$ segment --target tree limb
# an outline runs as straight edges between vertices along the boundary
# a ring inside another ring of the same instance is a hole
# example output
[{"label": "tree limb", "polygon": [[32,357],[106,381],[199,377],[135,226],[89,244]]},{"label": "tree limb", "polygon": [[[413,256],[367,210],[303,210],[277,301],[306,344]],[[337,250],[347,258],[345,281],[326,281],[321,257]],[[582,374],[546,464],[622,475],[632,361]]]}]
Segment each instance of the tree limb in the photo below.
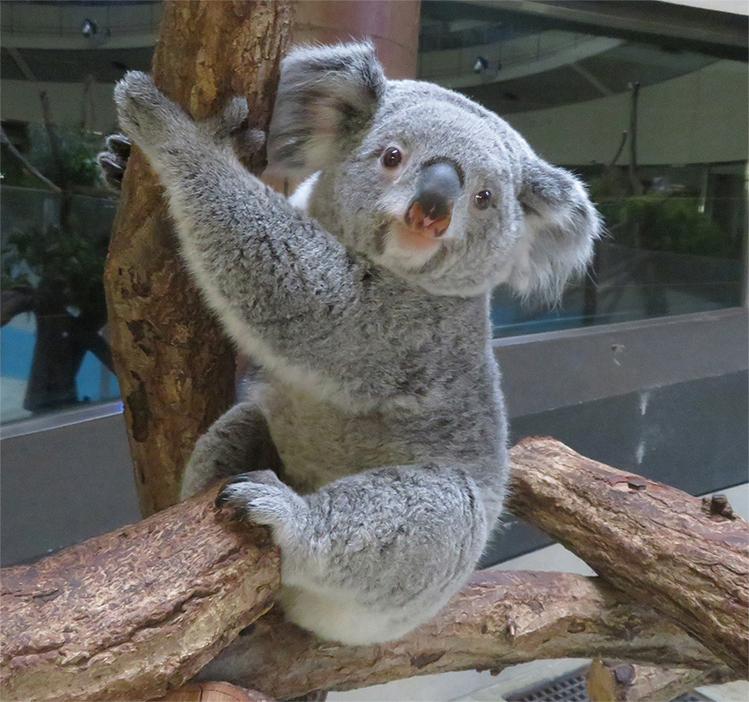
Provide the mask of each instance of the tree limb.
[{"label": "tree limb", "polygon": [[703,646],[644,604],[630,598],[599,579],[564,573],[543,573],[492,570],[475,573],[470,582],[437,617],[404,638],[388,644],[350,647],[320,640],[283,619],[277,608],[258,621],[250,635],[239,637],[197,676],[205,680],[222,680],[261,691],[274,698],[287,699],[319,690],[345,690],[413,676],[471,669],[499,671],[508,666],[546,658],[602,656],[642,663],[687,666],[721,679],[737,677]]},{"label": "tree limb", "polygon": [[[695,601],[708,608],[697,636],[723,654],[733,646],[723,620],[727,602],[713,603],[714,592],[739,600],[745,585],[737,574],[748,571],[743,522],[701,513],[698,498],[585,459],[551,438],[523,441],[511,454],[514,490],[509,507],[546,526],[596,567],[603,557],[602,576],[623,584],[620,592],[601,580],[567,574],[480,572],[439,616],[404,639],[383,646],[347,647],[320,641],[271,614],[259,621],[253,634],[240,638],[201,674],[224,678],[228,659],[246,656],[246,677],[228,680],[284,698],[314,690],[369,685],[411,675],[475,668],[499,669],[519,662],[548,657],[603,657],[645,663],[694,668],[721,679],[742,677],[740,664],[731,669],[681,629],[682,616],[672,614],[673,623],[655,612],[688,582],[682,619],[700,619],[689,609]],[[273,590],[278,586],[278,559],[265,529],[241,532],[213,509],[214,490],[130,526],[87,541],[30,565],[4,569],[0,609],[3,621],[0,690],[3,699],[142,699],[159,695],[189,679],[241,630],[269,607]],[[733,604],[735,636],[746,636],[740,601]],[[689,556],[693,552],[714,554],[711,562]],[[713,567],[718,556],[733,569]],[[715,631],[709,630],[710,615],[715,620]]]},{"label": "tree limb", "polygon": [[749,674],[749,626],[749,526],[741,518],[708,513],[700,499],[673,488],[605,465],[583,457],[552,438],[526,439],[512,449],[513,466],[510,511],[544,531],[579,556],[606,580],[646,602],[690,632],[743,678]]},{"label": "tree limb", "polygon": [[2,569],[0,698],[4,700],[37,700],[57,698],[72,700],[151,699],[188,680],[241,630],[269,608],[280,576],[279,557],[266,529],[234,526],[218,520],[212,505],[216,490],[134,524],[86,541],[32,564]]},{"label": "tree limb", "polygon": [[666,700],[672,700],[698,686],[726,682],[726,678],[720,670],[710,671],[682,668],[667,668],[660,666],[633,665],[619,662],[605,663],[596,658],[591,664],[587,673],[587,691],[591,702],[662,702]]},{"label": "tree limb", "polygon": [[[197,439],[234,401],[234,351],[215,315],[206,310],[205,301],[180,260],[162,189],[138,148],[132,149],[123,182],[104,275],[108,309],[109,339],[124,406],[141,512],[145,517],[178,501],[182,472]],[[170,1],[164,2],[160,36],[154,52],[152,73],[157,86],[198,120],[218,113],[231,95],[244,95],[250,103],[250,127],[267,130],[281,61],[288,45],[294,6],[290,0],[258,0],[254,2]]]},{"label": "tree limb", "polygon": [[35,294],[34,289],[30,286],[17,286],[17,287],[0,291],[0,326],[3,326],[11,321],[17,315],[33,311],[35,304]]},{"label": "tree limb", "polygon": [[13,156],[19,160],[19,161],[26,170],[41,181],[53,192],[57,194],[61,193],[62,189],[43,175],[17,150],[5,133],[1,126],[0,128],[0,142],[5,145]]}]

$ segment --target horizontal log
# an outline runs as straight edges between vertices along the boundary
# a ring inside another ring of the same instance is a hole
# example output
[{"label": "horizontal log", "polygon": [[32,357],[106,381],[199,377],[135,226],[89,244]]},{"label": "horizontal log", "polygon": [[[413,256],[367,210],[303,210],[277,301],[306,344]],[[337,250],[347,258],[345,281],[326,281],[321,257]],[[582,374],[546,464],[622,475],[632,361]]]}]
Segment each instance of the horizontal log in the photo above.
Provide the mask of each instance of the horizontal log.
[{"label": "horizontal log", "polygon": [[601,656],[643,663],[684,666],[700,670],[709,679],[730,679],[732,672],[701,644],[638,599],[633,599],[599,579],[564,573],[543,573],[491,570],[475,573],[470,582],[436,618],[394,643],[353,647],[322,641],[284,620],[277,608],[256,622],[250,633],[239,637],[197,676],[202,680],[223,680],[260,691],[276,699],[288,699],[320,690],[345,690],[420,675],[472,669],[499,671],[507,666],[545,658]]},{"label": "horizontal log", "polygon": [[34,700],[56,698],[74,700],[147,699],[160,696],[192,677],[246,626],[272,606],[272,596],[280,581],[280,561],[267,529],[223,523],[213,508],[214,491],[166,510],[130,526],[88,540],[32,564],[2,569],[0,656],[0,697],[4,700]]},{"label": "horizontal log", "polygon": [[[0,605],[3,622],[0,690],[3,699],[145,699],[163,694],[192,676],[249,623],[266,610],[279,583],[279,558],[266,530],[225,521],[212,507],[216,489],[130,526],[93,539],[32,564],[3,570]],[[634,599],[602,582],[563,574],[480,574],[441,615],[405,639],[386,646],[348,648],[316,640],[274,616],[259,621],[254,636],[241,638],[208,669],[214,672],[237,651],[249,652],[252,639],[265,636],[263,665],[246,678],[229,680],[282,698],[318,689],[369,685],[409,675],[472,668],[499,668],[522,661],[559,656],[606,657],[653,664],[681,666],[727,674],[716,658],[675,624],[655,615],[648,605],[659,602],[658,588],[671,588],[665,575],[650,584],[652,592],[639,586],[647,574],[628,582],[629,570],[644,571],[630,557],[612,558],[606,577],[623,583]],[[573,550],[578,539],[585,548],[576,549],[594,565],[597,555],[627,545],[627,535],[614,508],[627,496],[622,512],[638,526],[637,539],[648,546],[641,556],[642,565],[658,561],[661,549],[669,559],[673,545],[667,528],[679,515],[680,500],[693,508],[695,499],[666,486],[656,489],[646,481],[584,459],[552,439],[526,443],[512,450],[512,470],[516,488],[509,507],[541,523],[543,513],[564,513],[572,524],[596,524],[601,531],[592,554],[585,549],[596,533],[556,530]],[[742,522],[712,515],[693,516],[703,527],[692,535],[720,555],[723,536],[732,549]],[[717,567],[711,578],[691,578],[694,588],[716,587],[727,597],[738,597]],[[528,486],[535,482],[558,484],[557,473],[568,475],[568,488],[558,488],[552,501],[541,489],[537,498]],[[651,503],[636,499],[643,491],[628,487],[644,482],[647,494],[662,498]],[[679,580],[686,563],[676,560],[671,571]],[[710,593],[689,593],[697,601],[710,602]],[[572,477],[578,464],[585,477],[576,483]],[[723,638],[700,633],[710,642]],[[732,566],[740,573],[741,556]],[[611,524],[603,517],[614,511]]]},{"label": "horizontal log", "polygon": [[512,483],[509,507],[513,513],[544,531],[580,557],[603,578],[653,607],[694,635],[744,679],[749,673],[749,525],[726,508],[720,500],[706,503],[677,489],[585,458],[552,438],[525,439],[512,449]]},{"label": "horizontal log", "polygon": [[682,668],[671,668],[625,664],[620,662],[604,663],[596,658],[591,664],[586,676],[588,696],[592,702],[660,702],[674,699],[698,686],[726,682],[725,671],[710,671]]}]

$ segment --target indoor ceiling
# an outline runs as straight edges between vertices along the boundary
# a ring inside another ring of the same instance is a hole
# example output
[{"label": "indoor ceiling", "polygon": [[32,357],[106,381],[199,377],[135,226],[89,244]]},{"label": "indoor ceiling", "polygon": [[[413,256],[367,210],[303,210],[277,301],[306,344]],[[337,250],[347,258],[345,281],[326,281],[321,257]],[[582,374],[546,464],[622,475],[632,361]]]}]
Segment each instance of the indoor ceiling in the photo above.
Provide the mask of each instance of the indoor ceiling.
[{"label": "indoor ceiling", "polygon": [[[420,39],[420,76],[456,88],[500,114],[527,111],[580,102],[626,91],[631,83],[651,85],[695,71],[721,58],[741,58],[747,51],[738,38],[716,44],[708,34],[699,34],[699,10],[669,10],[674,19],[667,36],[652,33],[653,23],[633,12],[633,5],[656,5],[651,3],[587,2],[468,2],[423,0]],[[0,54],[0,69],[3,79],[81,83],[93,77],[96,82],[113,83],[128,69],[149,70],[153,46],[130,41],[128,46],[112,47],[119,30],[111,15],[112,35],[85,48],[37,48],[42,42],[33,39],[33,23],[27,17],[23,35],[16,29],[13,42],[5,41]],[[725,36],[740,36],[747,17],[725,18],[721,12],[711,15]],[[539,48],[536,56],[510,56],[512,47],[533,46],[536,42]],[[475,60],[494,51],[485,70],[474,72]],[[126,4],[129,12],[146,12],[153,2]],[[135,28],[133,16],[122,16],[122,27]],[[9,29],[6,11],[3,15],[3,39],[7,39]],[[81,19],[71,15],[68,37]],[[685,40],[678,43],[673,36],[681,25]],[[111,31],[100,22],[100,34]],[[40,25],[39,32],[50,32],[49,27]],[[566,45],[562,40],[565,36],[572,37]],[[77,3],[78,9],[92,3]],[[74,4],[60,3],[70,9]]]}]

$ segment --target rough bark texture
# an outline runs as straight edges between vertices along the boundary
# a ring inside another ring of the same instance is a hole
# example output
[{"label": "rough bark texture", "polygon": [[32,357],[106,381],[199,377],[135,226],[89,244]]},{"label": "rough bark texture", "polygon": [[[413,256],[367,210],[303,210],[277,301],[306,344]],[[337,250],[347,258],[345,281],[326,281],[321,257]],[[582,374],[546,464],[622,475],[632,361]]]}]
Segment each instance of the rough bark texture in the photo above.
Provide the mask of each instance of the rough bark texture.
[{"label": "rough bark texture", "polygon": [[[133,149],[125,176],[105,273],[111,344],[124,404],[142,514],[147,515],[177,502],[183,467],[197,438],[234,400],[234,353],[213,315],[209,313],[177,254],[176,241],[167,215],[162,191],[139,150]],[[287,0],[232,1],[194,0],[188,3],[175,0],[164,3],[164,20],[153,63],[153,75],[158,86],[199,120],[217,112],[232,95],[245,95],[250,102],[251,127],[266,129],[270,119],[280,60],[288,42],[292,20],[292,3]]]},{"label": "rough bark texture", "polygon": [[619,662],[605,663],[596,658],[591,664],[587,674],[587,691],[591,702],[661,702],[674,699],[698,686],[726,681],[721,671],[710,671],[682,668],[666,668],[659,666],[649,666],[635,665]]},{"label": "rough bark texture", "polygon": [[573,551],[609,582],[649,604],[690,632],[743,678],[747,677],[749,656],[749,526],[716,502],[714,508],[679,490],[587,459],[551,438],[526,439],[513,449],[513,481],[510,509]]},{"label": "rough bark texture", "polygon": [[[470,669],[501,671],[506,666],[544,658],[606,656],[629,661],[693,667],[712,679],[734,677],[707,649],[646,605],[614,589],[599,579],[561,573],[480,571],[437,617],[397,642],[381,645],[349,647],[319,640],[284,620],[276,608],[256,623],[251,633],[237,639],[199,675],[203,679],[220,679],[257,690],[277,699],[287,699],[319,690],[345,690],[418,675]],[[232,674],[236,666],[245,673],[239,676]]]},{"label": "rough bark texture", "polygon": [[3,700],[34,700],[58,698],[69,700],[151,699],[188,680],[237,635],[240,630],[269,609],[280,579],[280,560],[266,528],[244,527],[218,519],[212,506],[215,490],[137,523],[89,540],[32,564],[3,569],[0,600],[2,617],[0,696]]},{"label": "rough bark texture", "polygon": [[[748,571],[743,522],[700,512],[701,502],[677,490],[595,463],[548,438],[527,441],[512,450],[512,472],[516,487],[509,506],[541,526],[546,525],[594,566],[603,558],[606,579],[623,583],[620,591],[601,579],[558,573],[518,573],[495,571],[480,572],[438,617],[404,639],[384,646],[348,647],[318,641],[272,612],[257,623],[251,633],[239,637],[202,674],[286,698],[322,689],[346,689],[414,675],[465,669],[495,669],[539,658],[600,656],[632,662],[700,669],[699,681],[744,678],[742,663],[724,654],[746,636],[746,609],[740,603],[746,582],[735,574]],[[278,586],[278,559],[266,530],[237,531],[212,509],[215,490],[131,526],[72,547],[32,565],[4,569],[0,603],[3,626],[1,686],[2,699],[143,699],[161,694],[190,677],[268,607],[272,590]],[[692,603],[705,603],[705,618],[695,636],[731,662],[733,671],[676,624],[695,620]],[[667,619],[655,610],[674,597],[674,587],[683,599],[683,612]],[[228,678],[226,661],[241,656],[247,676]],[[731,627],[724,622],[726,608],[736,613]],[[713,602],[714,592],[722,593],[723,601]],[[661,559],[669,570],[659,575]],[[730,562],[730,570],[714,565]]]}]

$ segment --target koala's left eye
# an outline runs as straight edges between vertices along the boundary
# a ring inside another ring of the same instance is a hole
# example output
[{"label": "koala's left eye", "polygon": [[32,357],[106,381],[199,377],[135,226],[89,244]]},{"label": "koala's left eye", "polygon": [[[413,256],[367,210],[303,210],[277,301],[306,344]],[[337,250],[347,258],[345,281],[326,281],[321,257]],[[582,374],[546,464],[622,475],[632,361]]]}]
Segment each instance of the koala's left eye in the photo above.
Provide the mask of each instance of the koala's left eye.
[{"label": "koala's left eye", "polygon": [[482,190],[477,193],[474,197],[474,203],[477,209],[481,210],[485,210],[489,207],[491,203],[492,193],[488,190]]},{"label": "koala's left eye", "polygon": [[393,146],[385,150],[382,157],[382,163],[387,168],[396,168],[402,161],[403,156],[401,151]]}]

